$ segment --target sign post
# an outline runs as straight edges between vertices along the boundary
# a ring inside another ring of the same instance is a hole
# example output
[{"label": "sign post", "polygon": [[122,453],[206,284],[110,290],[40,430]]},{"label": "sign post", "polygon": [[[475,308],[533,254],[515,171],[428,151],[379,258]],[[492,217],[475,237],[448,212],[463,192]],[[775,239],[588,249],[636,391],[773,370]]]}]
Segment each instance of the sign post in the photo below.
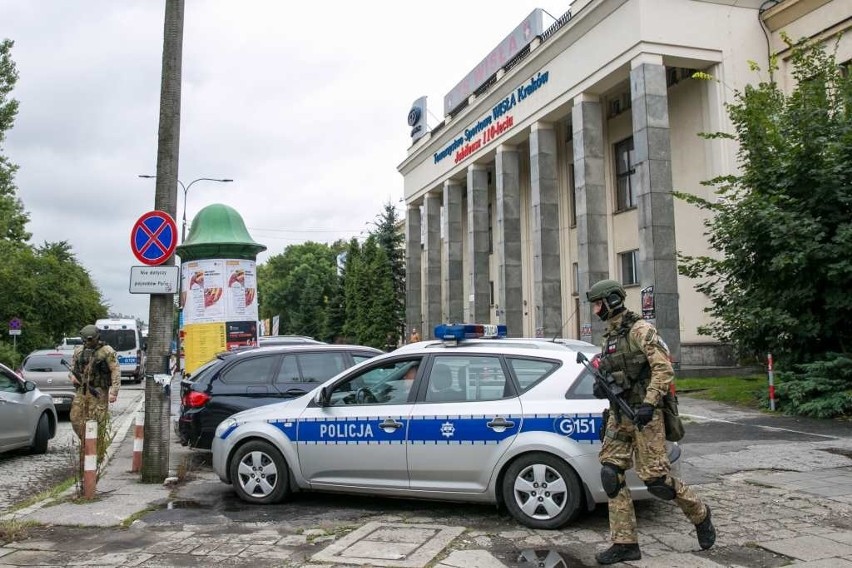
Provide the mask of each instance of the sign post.
[{"label": "sign post", "polygon": [[13,339],[13,348],[16,352],[16,339],[18,335],[21,335],[22,320],[16,317],[15,317],[10,320],[9,325],[9,334]]},{"label": "sign post", "polygon": [[141,263],[150,266],[156,266],[164,263],[171,257],[177,244],[177,237],[176,224],[172,217],[164,211],[155,210],[144,214],[137,220],[132,229],[130,241],[132,252]]}]

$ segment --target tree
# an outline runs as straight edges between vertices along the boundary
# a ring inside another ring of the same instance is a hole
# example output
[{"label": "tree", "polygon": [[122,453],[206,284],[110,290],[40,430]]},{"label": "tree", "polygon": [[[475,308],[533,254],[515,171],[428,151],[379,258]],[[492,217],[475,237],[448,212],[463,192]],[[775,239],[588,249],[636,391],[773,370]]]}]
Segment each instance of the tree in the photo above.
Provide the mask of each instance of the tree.
[{"label": "tree", "polygon": [[18,109],[18,101],[9,96],[17,83],[18,75],[17,68],[11,57],[11,50],[14,45],[13,41],[6,39],[0,42],[0,240],[8,240],[21,243],[26,242],[32,235],[25,230],[25,225],[29,221],[29,217],[16,193],[17,189],[14,180],[18,166],[10,162],[3,154],[6,132],[12,128]]},{"label": "tree", "polygon": [[261,317],[270,318],[276,315],[280,316],[279,330],[280,334],[301,334],[328,340],[327,315],[329,298],[333,295],[336,285],[336,252],[329,245],[312,242],[288,246],[283,253],[270,258],[267,263],[258,268],[258,287],[262,310]]},{"label": "tree", "polygon": [[712,323],[698,330],[735,345],[746,355],[774,354],[780,365],[810,362],[829,352],[849,352],[852,335],[852,255],[852,124],[852,77],[836,64],[833,56],[817,46],[791,45],[795,89],[786,95],[771,78],[736,93],[735,100],[727,109],[736,133],[705,134],[709,138],[731,138],[738,141],[740,173],[705,182],[717,188],[718,201],[712,202],[693,195],[679,194],[684,199],[714,213],[706,223],[710,247],[719,256],[681,257],[681,273],[701,281],[695,287],[709,297]]},{"label": "tree", "polygon": [[376,238],[378,245],[384,250],[389,267],[389,275],[391,279],[394,296],[392,300],[393,309],[390,315],[391,319],[396,322],[394,329],[390,332],[392,341],[395,343],[405,336],[405,266],[404,235],[400,228],[402,220],[398,214],[394,205],[389,201],[384,204],[382,212],[376,217],[375,230],[370,233]]}]

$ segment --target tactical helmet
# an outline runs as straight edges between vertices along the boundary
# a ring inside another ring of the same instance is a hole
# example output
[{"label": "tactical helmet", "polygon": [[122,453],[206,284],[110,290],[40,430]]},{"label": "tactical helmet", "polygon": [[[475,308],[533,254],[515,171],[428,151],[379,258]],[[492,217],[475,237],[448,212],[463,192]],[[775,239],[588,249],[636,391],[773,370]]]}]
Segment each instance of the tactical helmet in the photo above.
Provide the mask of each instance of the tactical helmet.
[{"label": "tactical helmet", "polygon": [[624,309],[624,300],[626,297],[626,293],[622,285],[617,281],[610,279],[605,279],[594,284],[587,292],[587,299],[591,302],[602,301],[602,306],[598,313],[601,320],[606,320]]},{"label": "tactical helmet", "polygon": [[90,324],[85,326],[80,330],[80,334],[81,338],[85,341],[92,339],[97,339],[99,336],[99,331],[95,325]]}]

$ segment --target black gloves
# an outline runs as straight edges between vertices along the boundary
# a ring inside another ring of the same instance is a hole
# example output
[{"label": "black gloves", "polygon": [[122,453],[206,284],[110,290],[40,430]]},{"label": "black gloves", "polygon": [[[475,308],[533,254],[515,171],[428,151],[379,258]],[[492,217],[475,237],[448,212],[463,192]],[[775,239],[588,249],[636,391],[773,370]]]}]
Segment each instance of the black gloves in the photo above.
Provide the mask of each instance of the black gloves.
[{"label": "black gloves", "polygon": [[646,403],[642,403],[638,408],[635,413],[635,418],[634,422],[637,427],[643,427],[649,423],[652,420],[655,408],[653,405]]},{"label": "black gloves", "polygon": [[606,392],[599,382],[595,380],[593,387],[593,394],[596,398],[600,399],[604,399],[608,398]]}]

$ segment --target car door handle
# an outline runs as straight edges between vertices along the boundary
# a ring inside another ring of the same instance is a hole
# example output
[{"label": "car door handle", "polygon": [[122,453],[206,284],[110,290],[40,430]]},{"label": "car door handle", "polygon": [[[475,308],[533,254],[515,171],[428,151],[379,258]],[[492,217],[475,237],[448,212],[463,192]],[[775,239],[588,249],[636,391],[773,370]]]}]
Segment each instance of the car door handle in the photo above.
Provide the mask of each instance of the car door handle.
[{"label": "car door handle", "polygon": [[293,388],[286,390],[283,394],[286,396],[296,397],[304,395],[307,391],[300,389]]},{"label": "car door handle", "polygon": [[393,419],[388,418],[383,421],[379,426],[380,428],[385,429],[397,429],[403,427],[404,423],[398,422]]},{"label": "car door handle", "polygon": [[486,424],[488,428],[494,429],[501,428],[505,429],[514,427],[515,424],[514,421],[508,421],[501,417],[497,417]]}]

